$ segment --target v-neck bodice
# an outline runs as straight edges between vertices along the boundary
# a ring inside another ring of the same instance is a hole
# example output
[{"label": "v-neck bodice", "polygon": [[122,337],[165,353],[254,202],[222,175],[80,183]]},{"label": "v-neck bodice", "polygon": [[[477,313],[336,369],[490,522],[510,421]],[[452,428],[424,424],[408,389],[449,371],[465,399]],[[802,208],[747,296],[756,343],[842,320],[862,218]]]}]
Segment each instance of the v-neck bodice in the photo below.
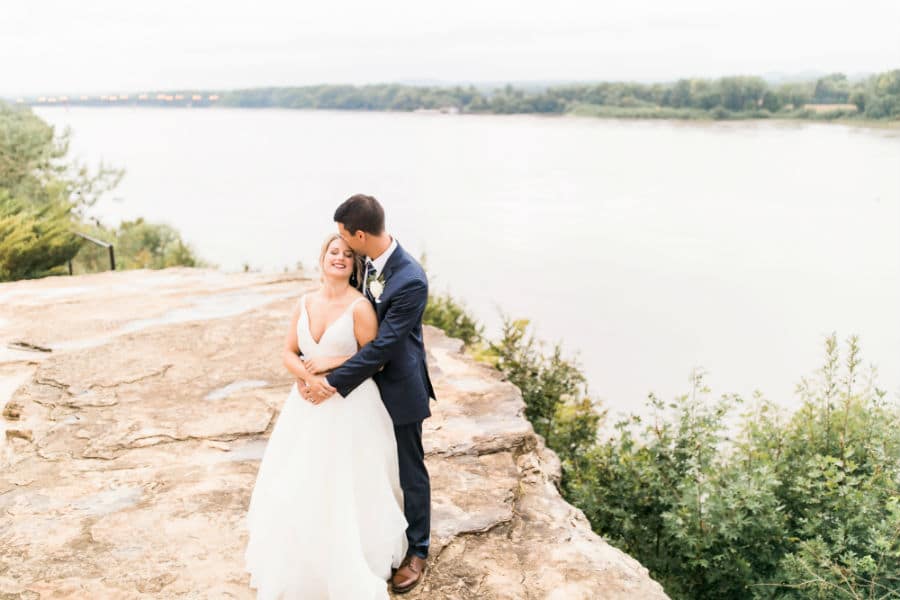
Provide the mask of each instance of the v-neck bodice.
[{"label": "v-neck bodice", "polygon": [[352,302],[336,319],[327,325],[318,341],[313,338],[310,327],[310,320],[306,302],[307,293],[300,298],[301,310],[298,318],[297,329],[298,344],[301,351],[306,357],[321,356],[339,356],[353,354],[357,351],[357,342],[354,331],[353,307],[361,300],[365,300],[365,297],[358,298]]}]

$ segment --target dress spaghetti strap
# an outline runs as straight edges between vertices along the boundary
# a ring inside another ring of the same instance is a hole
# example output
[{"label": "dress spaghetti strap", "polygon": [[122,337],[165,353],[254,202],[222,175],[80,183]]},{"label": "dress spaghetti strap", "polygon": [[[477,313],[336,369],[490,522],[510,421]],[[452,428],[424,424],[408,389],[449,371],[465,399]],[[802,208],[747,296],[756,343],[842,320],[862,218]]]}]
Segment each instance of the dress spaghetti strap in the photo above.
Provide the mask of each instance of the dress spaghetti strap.
[{"label": "dress spaghetti strap", "polygon": [[299,307],[304,308],[305,306],[305,299],[308,294],[308,292],[304,292],[298,299],[296,305],[295,303],[295,308]]},{"label": "dress spaghetti strap", "polygon": [[359,301],[368,299],[365,296],[361,296],[349,304],[347,309],[348,311],[352,309]]}]

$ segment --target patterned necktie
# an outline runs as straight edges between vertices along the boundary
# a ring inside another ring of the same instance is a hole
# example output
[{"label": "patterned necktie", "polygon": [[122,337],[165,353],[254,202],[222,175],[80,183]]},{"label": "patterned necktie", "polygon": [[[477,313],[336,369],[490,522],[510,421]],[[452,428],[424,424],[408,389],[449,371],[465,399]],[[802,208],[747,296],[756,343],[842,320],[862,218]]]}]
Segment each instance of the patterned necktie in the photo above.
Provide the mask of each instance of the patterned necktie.
[{"label": "patterned necktie", "polygon": [[369,289],[370,282],[376,278],[376,271],[375,266],[371,259],[367,259],[366,264],[366,275],[364,281],[364,292],[372,301],[374,298]]}]

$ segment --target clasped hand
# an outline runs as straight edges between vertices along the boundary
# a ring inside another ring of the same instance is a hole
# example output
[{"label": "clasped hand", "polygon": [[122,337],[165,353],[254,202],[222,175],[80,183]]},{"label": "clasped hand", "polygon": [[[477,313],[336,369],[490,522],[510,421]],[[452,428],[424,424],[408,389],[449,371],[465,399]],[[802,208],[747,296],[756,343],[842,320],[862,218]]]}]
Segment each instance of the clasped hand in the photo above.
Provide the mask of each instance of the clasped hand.
[{"label": "clasped hand", "polygon": [[320,357],[304,358],[302,357],[301,359],[305,368],[310,374],[319,375],[331,369],[330,360],[326,357]]},{"label": "clasped hand", "polygon": [[298,390],[301,396],[308,401],[314,404],[319,404],[330,397],[338,391],[330,385],[324,377],[320,376],[314,376],[305,381],[298,377],[297,382]]}]

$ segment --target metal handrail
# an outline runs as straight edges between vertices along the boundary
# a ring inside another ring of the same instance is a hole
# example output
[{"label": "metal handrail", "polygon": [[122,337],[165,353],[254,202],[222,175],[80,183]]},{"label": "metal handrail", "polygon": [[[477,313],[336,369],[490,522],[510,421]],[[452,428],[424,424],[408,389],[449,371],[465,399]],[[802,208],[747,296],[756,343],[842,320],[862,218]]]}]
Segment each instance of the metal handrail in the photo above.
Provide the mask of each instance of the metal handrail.
[{"label": "metal handrail", "polygon": [[[115,270],[115,257],[113,244],[100,240],[74,230],[72,233],[95,244],[108,249],[109,258],[110,260],[110,270]],[[71,258],[68,262],[68,267],[69,275],[73,275],[73,268]]]}]

